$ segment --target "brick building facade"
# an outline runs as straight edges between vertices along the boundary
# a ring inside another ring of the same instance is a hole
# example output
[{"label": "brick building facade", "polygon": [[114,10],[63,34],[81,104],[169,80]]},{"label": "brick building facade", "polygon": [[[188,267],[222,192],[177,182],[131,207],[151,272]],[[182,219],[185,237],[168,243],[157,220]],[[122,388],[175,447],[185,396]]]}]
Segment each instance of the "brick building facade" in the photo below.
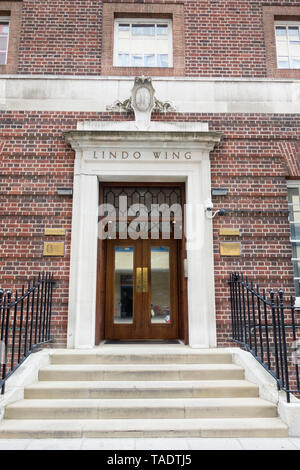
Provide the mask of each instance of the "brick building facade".
[{"label": "brick building facade", "polygon": [[[203,215],[209,230],[213,230],[214,284],[205,288],[214,292],[216,329],[218,346],[230,345],[231,331],[228,279],[230,271],[241,271],[267,289],[282,287],[287,295],[295,295],[300,261],[293,261],[288,202],[288,186],[292,181],[296,189],[300,184],[300,68],[295,51],[288,68],[279,67],[276,49],[276,26],[296,29],[300,19],[299,2],[246,1],[230,2],[209,0],[205,1],[128,1],[72,0],[56,1],[40,0],[0,1],[0,14],[9,19],[9,37],[6,63],[0,65],[1,228],[1,255],[0,278],[2,287],[19,287],[24,281],[44,270],[52,271],[57,282],[54,294],[52,332],[57,345],[67,345],[67,335],[79,335],[69,326],[73,308],[69,301],[70,292],[80,288],[79,277],[74,276],[76,287],[69,286],[71,265],[80,260],[74,249],[71,262],[72,219],[77,189],[73,188],[73,197],[58,194],[58,188],[72,188],[74,179],[74,146],[66,142],[66,135],[72,131],[76,133],[84,121],[96,123],[97,132],[101,132],[101,123],[120,123],[126,141],[126,125],[135,118],[133,113],[107,110],[107,106],[129,97],[135,76],[151,76],[159,99],[171,101],[176,109],[166,113],[152,112],[152,122],[159,127],[160,123],[191,125],[207,123],[209,132],[220,134],[220,140],[210,152],[211,176],[211,189],[226,188],[227,196],[212,195],[214,210],[226,208],[225,217],[216,216],[212,223]],[[167,67],[119,66],[114,63],[114,30],[116,18],[124,18],[125,30],[129,17],[139,24],[143,20],[170,20],[172,25],[173,63]],[[101,291],[102,254],[98,252],[98,280],[89,278],[93,285],[91,307],[82,301],[80,309],[97,309],[96,301],[101,304]],[[64,242],[64,257],[43,256],[44,242]],[[240,242],[241,253],[234,256],[221,256],[220,244],[224,242]],[[99,313],[91,332],[96,335],[96,342],[105,338],[104,320]],[[189,303],[197,284],[197,271],[192,271],[194,279],[179,307],[179,318],[184,301]],[[187,305],[186,326],[179,336],[187,342],[191,336],[190,310]],[[118,168],[113,182],[148,182],[150,177],[133,178],[118,179]],[[45,236],[47,228],[65,228],[65,236]],[[74,342],[69,336],[69,346],[93,346],[85,338]],[[202,338],[194,340],[194,345],[214,346],[214,339],[206,343]],[[237,229],[240,235],[221,235],[224,228]],[[160,182],[185,182],[184,178],[168,179],[165,175]],[[192,311],[204,301],[202,292],[200,302],[196,298]],[[181,291],[187,281],[182,274]],[[293,47],[299,45],[294,38]]]}]

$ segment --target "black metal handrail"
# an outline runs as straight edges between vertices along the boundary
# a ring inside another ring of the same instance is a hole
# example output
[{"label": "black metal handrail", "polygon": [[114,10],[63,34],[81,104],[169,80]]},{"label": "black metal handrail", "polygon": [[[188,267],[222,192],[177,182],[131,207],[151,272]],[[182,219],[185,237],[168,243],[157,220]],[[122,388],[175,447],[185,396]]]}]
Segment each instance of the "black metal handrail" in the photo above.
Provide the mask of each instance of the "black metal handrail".
[{"label": "black metal handrail", "polygon": [[55,282],[53,278],[53,273],[38,274],[38,279],[34,278],[32,282],[28,282],[27,291],[22,285],[20,297],[16,289],[14,298],[11,290],[6,290],[0,289],[0,385],[1,393],[4,394],[6,381],[34,350],[39,346],[51,342],[52,295]]},{"label": "black metal handrail", "polygon": [[257,283],[254,287],[253,280],[249,283],[248,278],[239,273],[231,273],[229,282],[230,288],[231,315],[232,325],[232,341],[242,346],[254,356],[257,360],[273,377],[276,381],[279,389],[285,390],[287,397],[287,401],[290,402],[290,393],[299,394],[300,390],[299,370],[300,360],[300,322],[294,305],[295,301],[294,297],[290,297],[287,304],[284,300],[284,292],[280,289],[276,294],[272,289],[267,297],[265,289],[261,289]]}]

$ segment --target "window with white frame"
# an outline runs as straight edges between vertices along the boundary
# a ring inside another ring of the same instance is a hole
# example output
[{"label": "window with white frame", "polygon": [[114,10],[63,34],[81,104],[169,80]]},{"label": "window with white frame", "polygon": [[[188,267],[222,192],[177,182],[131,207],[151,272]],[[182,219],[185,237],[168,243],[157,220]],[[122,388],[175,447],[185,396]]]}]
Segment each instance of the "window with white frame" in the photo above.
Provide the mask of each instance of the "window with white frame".
[{"label": "window with white frame", "polygon": [[125,67],[173,67],[172,37],[172,20],[135,19],[115,19],[114,44],[114,66]]},{"label": "window with white frame", "polygon": [[300,22],[279,22],[279,21],[275,23],[276,46],[277,54],[277,67],[280,69],[300,69]]},{"label": "window with white frame", "polygon": [[293,249],[292,260],[294,268],[294,280],[295,284],[296,296],[300,298],[300,181],[295,183],[289,183],[288,188],[289,219],[290,221],[291,235],[292,251]]},{"label": "window with white frame", "polygon": [[9,37],[9,22],[10,18],[8,17],[0,16],[0,65],[5,65],[7,62],[8,45]]}]

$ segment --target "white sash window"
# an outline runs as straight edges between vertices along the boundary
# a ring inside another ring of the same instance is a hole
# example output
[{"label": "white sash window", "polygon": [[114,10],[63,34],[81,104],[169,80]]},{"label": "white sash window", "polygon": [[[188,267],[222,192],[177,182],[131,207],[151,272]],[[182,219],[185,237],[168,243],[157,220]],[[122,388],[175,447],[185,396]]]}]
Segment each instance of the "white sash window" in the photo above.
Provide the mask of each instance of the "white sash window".
[{"label": "white sash window", "polygon": [[9,37],[9,24],[10,18],[8,17],[0,16],[0,65],[5,65],[7,62],[8,45]]},{"label": "white sash window", "polygon": [[115,19],[114,46],[114,66],[125,67],[158,67],[160,68],[173,66],[172,35],[172,20],[136,19],[122,19]]},{"label": "white sash window", "polygon": [[277,49],[277,67],[280,69],[300,69],[300,22],[287,22],[279,21],[275,23],[276,51]]}]

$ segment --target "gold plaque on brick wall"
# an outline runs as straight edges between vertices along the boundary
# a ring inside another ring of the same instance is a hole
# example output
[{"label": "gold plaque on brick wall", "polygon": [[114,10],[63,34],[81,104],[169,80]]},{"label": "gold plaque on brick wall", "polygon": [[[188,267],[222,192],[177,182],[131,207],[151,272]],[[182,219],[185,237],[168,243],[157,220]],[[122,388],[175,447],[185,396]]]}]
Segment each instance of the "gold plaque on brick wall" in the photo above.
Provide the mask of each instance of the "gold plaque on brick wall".
[{"label": "gold plaque on brick wall", "polygon": [[64,236],[65,234],[65,229],[63,228],[45,228],[44,233],[44,235],[51,236]]},{"label": "gold plaque on brick wall", "polygon": [[219,231],[219,235],[228,236],[240,236],[240,231],[239,229],[231,228],[221,228]]},{"label": "gold plaque on brick wall", "polygon": [[240,256],[241,252],[241,243],[235,242],[224,242],[220,243],[220,255],[223,256]]},{"label": "gold plaque on brick wall", "polygon": [[43,255],[46,256],[64,256],[64,242],[44,242],[44,250]]}]

